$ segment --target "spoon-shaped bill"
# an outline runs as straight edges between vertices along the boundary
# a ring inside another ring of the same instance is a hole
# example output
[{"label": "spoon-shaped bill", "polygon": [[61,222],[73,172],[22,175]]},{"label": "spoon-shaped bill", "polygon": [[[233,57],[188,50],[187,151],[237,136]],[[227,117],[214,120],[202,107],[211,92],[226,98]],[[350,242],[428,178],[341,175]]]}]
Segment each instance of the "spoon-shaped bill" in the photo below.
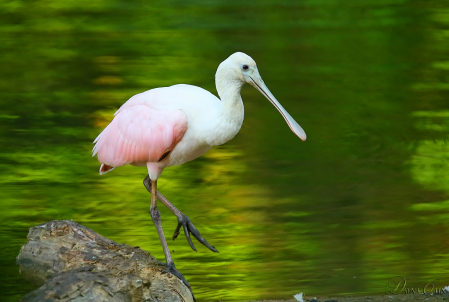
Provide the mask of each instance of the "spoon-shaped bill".
[{"label": "spoon-shaped bill", "polygon": [[276,99],[273,95],[269,90],[260,77],[250,77],[252,81],[249,83],[263,94],[276,108],[281,114],[284,118],[290,128],[301,140],[305,141],[307,136],[305,132],[302,128],[291,116]]}]

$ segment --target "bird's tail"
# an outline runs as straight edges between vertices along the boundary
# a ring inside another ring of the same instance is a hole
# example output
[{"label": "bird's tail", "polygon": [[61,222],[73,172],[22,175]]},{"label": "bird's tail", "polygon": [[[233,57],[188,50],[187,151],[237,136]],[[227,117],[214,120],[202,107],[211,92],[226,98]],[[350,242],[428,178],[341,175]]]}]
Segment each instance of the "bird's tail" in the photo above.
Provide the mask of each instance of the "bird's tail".
[{"label": "bird's tail", "polygon": [[101,174],[99,175],[102,175],[111,171],[116,168],[111,166],[110,166],[103,163],[102,163],[100,167],[99,173]]}]

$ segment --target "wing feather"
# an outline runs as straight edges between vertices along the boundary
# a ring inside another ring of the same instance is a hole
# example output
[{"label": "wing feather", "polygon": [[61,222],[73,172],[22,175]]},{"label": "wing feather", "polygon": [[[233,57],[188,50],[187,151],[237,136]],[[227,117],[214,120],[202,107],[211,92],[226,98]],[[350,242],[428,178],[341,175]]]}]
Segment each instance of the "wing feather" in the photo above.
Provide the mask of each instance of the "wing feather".
[{"label": "wing feather", "polygon": [[166,152],[171,151],[182,138],[187,128],[187,116],[180,110],[156,110],[144,104],[139,103],[133,106],[122,106],[117,112],[113,120],[94,141],[93,155],[98,155],[98,160],[102,163],[112,167],[116,167],[127,164],[143,162],[157,162]]}]

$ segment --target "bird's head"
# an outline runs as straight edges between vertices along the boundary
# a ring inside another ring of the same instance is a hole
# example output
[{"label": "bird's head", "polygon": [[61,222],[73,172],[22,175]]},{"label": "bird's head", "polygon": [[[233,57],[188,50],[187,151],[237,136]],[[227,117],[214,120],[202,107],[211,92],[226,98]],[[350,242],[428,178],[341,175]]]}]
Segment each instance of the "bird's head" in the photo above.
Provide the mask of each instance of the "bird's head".
[{"label": "bird's head", "polygon": [[217,89],[220,91],[219,85],[228,85],[236,87],[240,90],[244,83],[248,83],[254,87],[266,97],[276,108],[284,118],[290,128],[301,140],[306,141],[306,134],[299,124],[295,121],[276,99],[265,84],[260,75],[255,61],[251,57],[244,53],[240,52],[236,52],[230,56],[220,64],[215,75],[216,79]]},{"label": "bird's head", "polygon": [[236,81],[241,82],[242,86],[245,83],[251,83],[251,75],[253,78],[256,76],[260,78],[256,63],[252,58],[244,53],[240,52],[236,52],[230,56],[218,66],[216,77],[221,76],[225,77],[227,81]]}]

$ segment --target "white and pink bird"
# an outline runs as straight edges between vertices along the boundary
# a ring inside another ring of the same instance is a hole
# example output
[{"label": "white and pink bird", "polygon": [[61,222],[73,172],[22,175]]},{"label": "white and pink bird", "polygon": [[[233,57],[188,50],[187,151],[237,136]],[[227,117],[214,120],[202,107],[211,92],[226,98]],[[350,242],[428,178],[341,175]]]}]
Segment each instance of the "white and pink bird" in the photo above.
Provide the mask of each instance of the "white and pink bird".
[{"label": "white and pink bird", "polygon": [[152,194],[150,212],[161,242],[168,266],[184,281],[186,280],[176,270],[161,226],[160,213],[156,206],[157,198],[177,216],[178,223],[173,239],[178,236],[180,228],[183,227],[187,239],[191,247],[196,251],[191,239],[190,233],[201,243],[214,252],[219,252],[205,240],[188,218],[164,197],[157,189],[157,181],[166,167],[177,165],[193,160],[202,155],[214,146],[224,144],[233,138],[241,128],[244,118],[244,108],[240,92],[243,85],[247,82],[261,92],[279,111],[292,131],[302,140],[306,139],[306,133],[275,98],[264,83],[253,59],[244,53],[238,52],[233,54],[220,64],[215,75],[216,87],[221,100],[211,93],[199,87],[183,84],[153,89],[133,96],[117,111],[113,120],[94,141],[93,155],[98,155],[98,159],[101,164],[100,175],[108,172],[117,167],[129,164],[137,166],[147,166],[148,175],[143,182],[147,189]]}]

